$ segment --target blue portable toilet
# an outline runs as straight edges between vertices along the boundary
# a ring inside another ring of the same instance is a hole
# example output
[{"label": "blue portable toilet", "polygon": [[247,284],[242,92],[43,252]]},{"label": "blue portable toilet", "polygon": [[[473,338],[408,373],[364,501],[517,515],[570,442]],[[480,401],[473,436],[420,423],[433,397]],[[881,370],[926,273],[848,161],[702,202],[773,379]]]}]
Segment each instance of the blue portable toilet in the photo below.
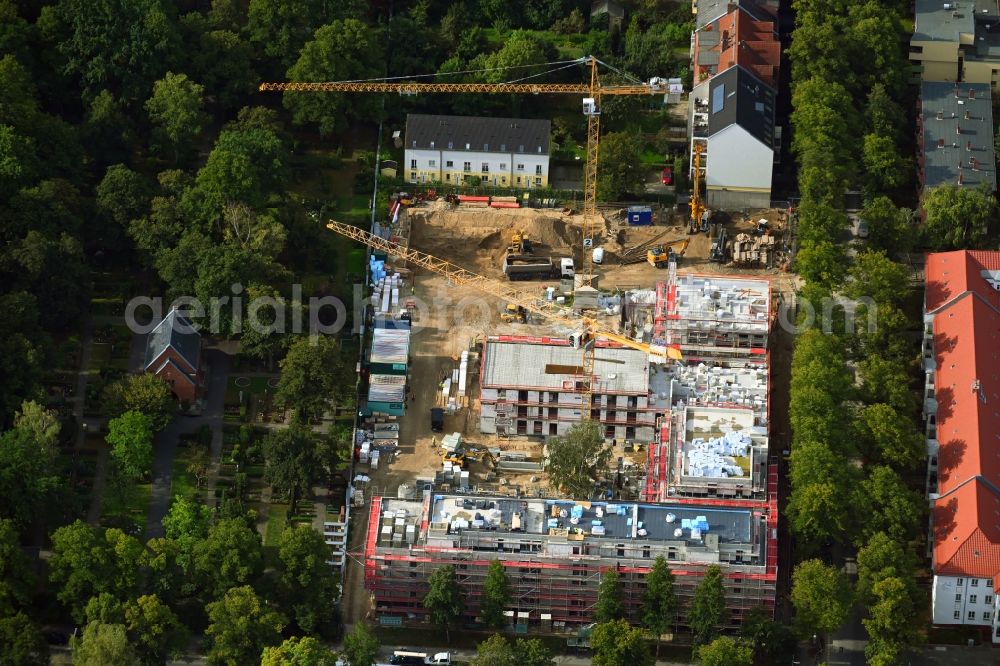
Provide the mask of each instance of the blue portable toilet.
[{"label": "blue portable toilet", "polygon": [[638,226],[647,226],[652,225],[652,208],[649,206],[632,206],[627,209],[627,219],[629,225]]}]

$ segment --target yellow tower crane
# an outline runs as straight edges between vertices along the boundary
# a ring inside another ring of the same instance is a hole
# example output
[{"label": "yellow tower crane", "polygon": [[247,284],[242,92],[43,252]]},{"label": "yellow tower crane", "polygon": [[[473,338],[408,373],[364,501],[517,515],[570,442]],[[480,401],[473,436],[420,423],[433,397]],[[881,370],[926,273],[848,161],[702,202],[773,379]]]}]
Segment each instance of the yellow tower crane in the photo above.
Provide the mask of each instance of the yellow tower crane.
[{"label": "yellow tower crane", "polygon": [[[606,65],[593,56],[587,56],[571,62],[589,67],[589,83],[545,83],[525,82],[489,83],[427,83],[423,82],[374,80],[331,82],[265,82],[259,86],[260,91],[296,92],[393,92],[410,95],[423,93],[552,94],[574,94],[583,96],[583,112],[587,119],[587,149],[584,170],[584,195],[583,200],[584,234],[583,262],[590,274],[591,254],[588,250],[594,243],[594,235],[597,218],[596,201],[597,173],[599,150],[601,100],[602,96],[637,96],[659,94],[668,92],[667,80],[655,77],[644,83],[640,82],[618,85],[601,85],[598,73],[598,64]],[[567,63],[549,63],[563,65]]]},{"label": "yellow tower crane", "polygon": [[[603,96],[638,96],[668,93],[668,85],[665,79],[655,77],[644,83],[634,78],[635,83],[602,85],[598,73],[598,64],[609,66],[590,55],[569,63],[586,65],[589,69],[589,83],[542,83],[519,81],[496,83],[431,83],[408,81],[369,80],[332,82],[265,82],[259,86],[260,91],[291,92],[343,92],[380,93],[393,92],[410,95],[425,93],[548,94],[568,94],[583,95],[583,112],[587,119],[587,150],[584,168],[583,225],[584,246],[581,251],[586,274],[592,273],[592,252],[598,216],[596,206],[597,171],[599,154],[601,100]],[[469,280],[468,285],[496,295],[504,289],[487,278],[473,274],[425,254],[426,265],[409,257],[405,258],[430,270],[446,265],[460,279]],[[587,388],[585,395],[585,415],[590,413],[590,387],[594,369],[593,339],[580,343],[587,347],[582,368]],[[525,306],[528,310],[593,332],[597,323],[582,316],[579,320],[558,319],[555,312],[539,312],[537,306],[529,309]],[[533,300],[521,294],[521,301],[503,296],[508,302],[520,305]],[[602,336],[612,340],[612,334],[602,332]],[[366,242],[360,238],[345,232],[347,236]],[[330,227],[342,233],[344,229]],[[635,347],[638,343],[630,342],[629,346]],[[620,342],[628,339],[618,336]],[[548,63],[564,65],[568,63]]]},{"label": "yellow tower crane", "polygon": [[689,204],[690,208],[690,212],[689,233],[695,233],[699,231],[702,220],[705,210],[705,206],[700,194],[701,163],[701,159],[704,149],[702,143],[697,143],[694,147],[694,157],[693,162],[692,193]]},{"label": "yellow tower crane", "polygon": [[582,413],[585,420],[591,415],[594,378],[593,371],[595,360],[595,339],[599,337],[645,353],[663,360],[672,359],[681,360],[680,352],[675,347],[661,347],[635,341],[625,336],[605,330],[599,321],[589,316],[570,316],[564,308],[549,301],[532,296],[513,287],[507,282],[501,282],[472,272],[426,253],[403,246],[351,225],[330,220],[326,226],[332,231],[419,267],[445,277],[455,285],[468,287],[503,300],[512,305],[566,326],[573,331],[572,339],[583,351],[582,378],[583,398]]}]

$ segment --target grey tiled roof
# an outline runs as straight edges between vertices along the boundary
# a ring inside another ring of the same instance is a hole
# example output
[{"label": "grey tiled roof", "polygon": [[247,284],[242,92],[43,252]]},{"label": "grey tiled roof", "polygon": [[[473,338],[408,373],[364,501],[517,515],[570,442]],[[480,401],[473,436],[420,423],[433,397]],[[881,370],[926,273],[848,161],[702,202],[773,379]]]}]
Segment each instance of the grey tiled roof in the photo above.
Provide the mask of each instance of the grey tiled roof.
[{"label": "grey tiled roof", "polygon": [[696,29],[699,29],[721,17],[729,13],[731,7],[740,7],[757,20],[766,20],[772,18],[773,10],[769,10],[769,6],[776,5],[775,0],[697,0]]},{"label": "grey tiled roof", "polygon": [[194,330],[191,322],[173,308],[154,330],[150,332],[147,338],[144,365],[144,369],[150,370],[150,366],[167,348],[171,348],[193,368],[197,370],[199,362],[201,339],[199,334]]},{"label": "grey tiled roof", "polygon": [[407,116],[404,148],[409,149],[424,149],[484,152],[498,152],[549,155],[550,120],[411,114]]}]

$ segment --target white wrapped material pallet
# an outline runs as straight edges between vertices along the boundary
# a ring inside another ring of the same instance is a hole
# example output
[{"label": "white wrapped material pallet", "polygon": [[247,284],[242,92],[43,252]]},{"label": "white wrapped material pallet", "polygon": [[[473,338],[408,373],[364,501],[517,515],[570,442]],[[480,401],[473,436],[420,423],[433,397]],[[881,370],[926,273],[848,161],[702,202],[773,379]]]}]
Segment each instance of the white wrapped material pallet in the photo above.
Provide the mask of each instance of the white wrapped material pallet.
[{"label": "white wrapped material pallet", "polygon": [[452,383],[454,384],[458,382],[459,380],[459,368],[458,370],[457,368],[452,370]]},{"label": "white wrapped material pallet", "polygon": [[450,393],[451,385],[451,379],[449,376],[443,383],[442,394],[442,398],[446,401]]},{"label": "white wrapped material pallet", "polygon": [[458,389],[458,394],[460,397],[464,397],[466,393],[467,377],[467,368],[464,361],[463,364],[459,371],[458,382],[457,381]]},{"label": "white wrapped material pallet", "polygon": [[382,296],[382,300],[380,306],[380,312],[384,314],[389,311],[390,303],[390,297],[391,295],[389,290],[384,290]]}]

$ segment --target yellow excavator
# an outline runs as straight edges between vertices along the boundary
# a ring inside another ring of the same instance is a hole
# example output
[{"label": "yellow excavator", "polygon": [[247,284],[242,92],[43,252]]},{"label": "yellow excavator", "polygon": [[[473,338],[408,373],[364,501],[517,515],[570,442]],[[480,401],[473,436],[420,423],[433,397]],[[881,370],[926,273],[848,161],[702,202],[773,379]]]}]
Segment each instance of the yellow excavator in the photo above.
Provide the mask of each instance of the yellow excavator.
[{"label": "yellow excavator", "polygon": [[510,247],[508,248],[508,252],[515,255],[528,254],[532,254],[532,245],[525,231],[514,231],[512,238]]},{"label": "yellow excavator", "polygon": [[683,238],[654,246],[647,250],[647,262],[651,265],[657,268],[667,268],[672,256],[677,257],[683,255],[691,240],[687,238]]},{"label": "yellow excavator", "polygon": [[513,303],[507,304],[506,308],[500,314],[501,321],[505,323],[526,323],[527,317],[527,311],[522,307]]}]

